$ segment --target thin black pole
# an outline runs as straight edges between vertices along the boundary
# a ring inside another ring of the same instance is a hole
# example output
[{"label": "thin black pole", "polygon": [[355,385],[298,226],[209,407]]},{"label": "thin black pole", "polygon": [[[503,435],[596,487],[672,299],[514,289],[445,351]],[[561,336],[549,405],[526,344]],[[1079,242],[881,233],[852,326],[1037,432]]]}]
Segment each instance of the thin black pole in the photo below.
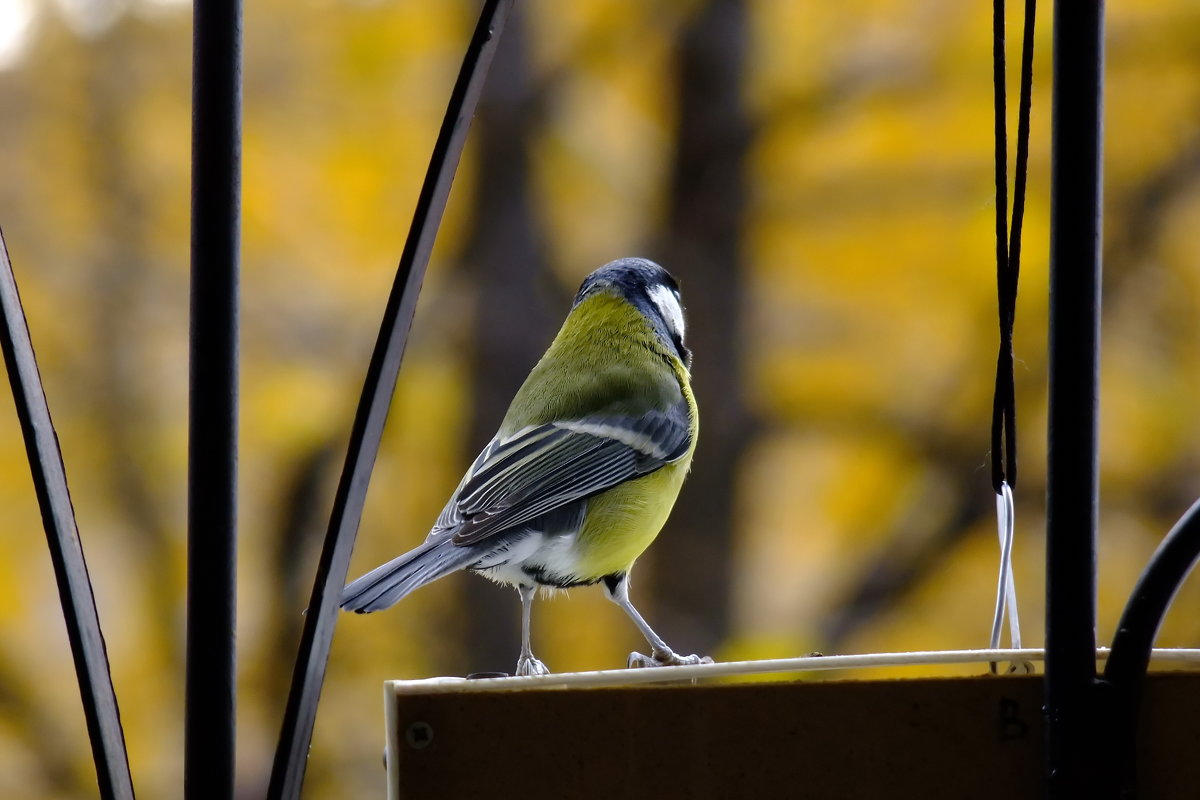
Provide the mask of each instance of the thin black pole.
[{"label": "thin black pole", "polygon": [[0,231],[0,314],[3,318],[0,339],[50,551],[79,686],[96,769],[100,798],[130,800],[134,796],[123,732],[104,641],[71,500],[61,453],[41,380],[32,343],[4,240]]},{"label": "thin black pole", "polygon": [[1093,710],[1096,699],[1096,541],[1098,498],[1097,434],[1101,259],[1103,34],[1104,6],[1102,0],[1055,0],[1054,17],[1051,206],[1049,409],[1049,450],[1047,508],[1046,704],[1048,781],[1050,798],[1090,797],[1095,775]]},{"label": "thin black pole", "polygon": [[241,57],[242,0],[197,0],[194,7],[191,278],[191,336],[189,446],[186,715],[185,726],[185,796],[194,800],[216,800],[233,797],[235,757],[236,511],[239,232],[240,200]]},{"label": "thin black pole", "polygon": [[392,288],[385,307],[379,335],[369,363],[309,603],[268,789],[268,800],[292,800],[299,798],[343,587],[368,488],[426,268],[474,112],[501,33],[514,0],[486,0],[467,50],[436,140]]}]

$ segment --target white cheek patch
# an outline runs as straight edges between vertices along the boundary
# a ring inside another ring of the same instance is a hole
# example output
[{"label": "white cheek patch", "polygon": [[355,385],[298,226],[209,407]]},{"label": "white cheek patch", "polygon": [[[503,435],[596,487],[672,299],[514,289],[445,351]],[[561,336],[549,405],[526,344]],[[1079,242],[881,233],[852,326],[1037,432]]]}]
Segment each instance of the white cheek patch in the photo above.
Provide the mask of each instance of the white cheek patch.
[{"label": "white cheek patch", "polygon": [[656,285],[650,289],[648,293],[650,298],[667,324],[669,330],[683,340],[685,333],[685,324],[682,309],[676,296],[670,289],[663,285]]}]

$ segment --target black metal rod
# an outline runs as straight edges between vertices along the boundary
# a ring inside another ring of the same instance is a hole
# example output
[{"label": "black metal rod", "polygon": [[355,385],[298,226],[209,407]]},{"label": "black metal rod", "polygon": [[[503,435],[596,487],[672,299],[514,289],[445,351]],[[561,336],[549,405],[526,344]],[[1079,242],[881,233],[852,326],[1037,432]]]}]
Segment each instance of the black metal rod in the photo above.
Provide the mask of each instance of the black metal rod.
[{"label": "black metal rod", "polygon": [[194,6],[191,277],[186,694],[184,795],[193,800],[216,800],[233,797],[235,772],[237,471],[238,341],[238,285],[239,277],[242,0],[197,0]]},{"label": "black metal rod", "polygon": [[1101,260],[1103,35],[1104,5],[1102,1],[1055,0],[1054,23],[1051,195],[1050,326],[1047,518],[1046,701],[1048,786],[1051,799],[1087,797],[1095,774],[1094,727],[1091,716],[1096,693],[1096,540],[1098,501],[1097,435]]},{"label": "black metal rod", "polygon": [[382,320],[380,332],[367,371],[307,613],[268,790],[270,800],[299,798],[338,610],[338,606],[384,426],[397,379],[422,282],[469,127],[512,0],[487,0],[465,55],[434,148]]},{"label": "black metal rod", "polygon": [[79,686],[102,799],[132,799],[134,794],[124,737],[104,641],[65,474],[65,467],[40,377],[33,346],[3,236],[0,231],[0,311],[3,317],[0,339],[50,551]]},{"label": "black metal rod", "polygon": [[1109,781],[1118,788],[1121,797],[1134,797],[1138,712],[1143,682],[1147,672],[1153,645],[1166,613],[1179,589],[1200,557],[1200,501],[1196,501],[1165,537],[1140,578],[1121,616],[1104,673],[1111,713],[1105,737],[1108,748],[1105,752],[1105,768],[1111,771]]}]

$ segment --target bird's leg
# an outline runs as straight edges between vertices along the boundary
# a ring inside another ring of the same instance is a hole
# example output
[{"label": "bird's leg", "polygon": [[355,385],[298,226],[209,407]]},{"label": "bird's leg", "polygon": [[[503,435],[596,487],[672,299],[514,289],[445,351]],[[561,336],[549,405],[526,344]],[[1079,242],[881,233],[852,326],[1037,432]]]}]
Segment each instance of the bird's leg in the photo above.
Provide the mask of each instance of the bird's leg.
[{"label": "bird's leg", "polygon": [[519,676],[542,675],[549,674],[549,670],[542,661],[535,658],[531,650],[531,608],[536,590],[535,586],[520,584],[518,588],[522,604],[522,644],[515,675]]},{"label": "bird's leg", "polygon": [[638,652],[630,653],[626,664],[630,668],[681,665],[691,665],[705,663],[713,663],[713,658],[706,656],[702,657],[695,654],[685,656],[677,655],[649,625],[630,601],[628,593],[629,585],[628,572],[614,579],[606,578],[604,582],[609,599],[619,606],[631,619],[649,643],[652,651],[650,657]]}]

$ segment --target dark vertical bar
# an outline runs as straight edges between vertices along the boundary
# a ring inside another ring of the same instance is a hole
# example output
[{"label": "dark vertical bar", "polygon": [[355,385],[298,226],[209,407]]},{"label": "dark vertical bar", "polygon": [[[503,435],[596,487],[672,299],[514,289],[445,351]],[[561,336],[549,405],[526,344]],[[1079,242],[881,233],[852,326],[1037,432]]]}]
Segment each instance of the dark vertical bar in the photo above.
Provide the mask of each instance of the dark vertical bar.
[{"label": "dark vertical bar", "polygon": [[338,606],[384,426],[398,376],[425,271],[478,100],[513,0],[486,0],[468,47],[436,140],[392,288],[385,307],[378,338],[369,363],[309,603],[268,788],[268,800],[293,800],[300,796],[317,709],[331,646]]},{"label": "dark vertical bar", "polygon": [[1049,454],[1047,500],[1046,708],[1048,785],[1051,799],[1087,797],[1093,785],[1094,759],[1092,712],[1095,695],[1096,534],[1098,495],[1097,438],[1101,255],[1103,33],[1104,5],[1102,1],[1055,0],[1053,72],[1049,400]]},{"label": "dark vertical bar", "polygon": [[65,468],[43,388],[30,336],[2,233],[0,233],[0,311],[3,317],[0,340],[44,524],[78,681],[102,799],[132,799],[134,795],[120,717],[99,619],[65,475]]},{"label": "dark vertical bar", "polygon": [[235,721],[237,370],[240,176],[241,58],[241,0],[197,0],[194,7],[191,279],[191,352],[189,441],[187,647],[185,746],[185,796],[194,800],[217,800],[233,796],[235,757]]}]

